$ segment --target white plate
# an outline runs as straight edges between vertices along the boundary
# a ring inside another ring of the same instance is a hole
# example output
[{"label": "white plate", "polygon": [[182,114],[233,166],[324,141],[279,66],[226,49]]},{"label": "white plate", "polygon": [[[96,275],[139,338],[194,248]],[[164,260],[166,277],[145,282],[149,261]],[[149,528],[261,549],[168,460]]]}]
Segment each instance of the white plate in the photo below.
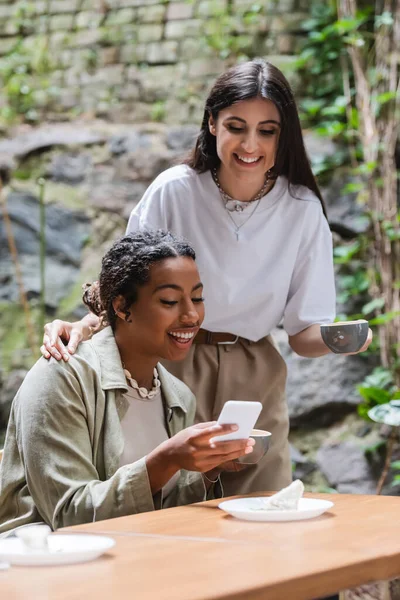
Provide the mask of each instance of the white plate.
[{"label": "white plate", "polygon": [[225,501],[219,504],[219,508],[231,515],[237,518],[252,521],[293,521],[313,518],[319,516],[334,505],[332,501],[307,498],[301,498],[299,502],[299,506],[297,510],[262,510],[263,502],[263,498],[241,498]]},{"label": "white plate", "polygon": [[21,539],[15,537],[11,537],[0,540],[0,562],[4,561],[14,565],[32,566],[63,565],[85,562],[93,560],[112,548],[115,544],[115,540],[111,538],[103,536],[82,534],[73,535],[65,534],[59,535],[49,535],[47,539],[49,548],[44,550],[32,550],[26,547]]}]

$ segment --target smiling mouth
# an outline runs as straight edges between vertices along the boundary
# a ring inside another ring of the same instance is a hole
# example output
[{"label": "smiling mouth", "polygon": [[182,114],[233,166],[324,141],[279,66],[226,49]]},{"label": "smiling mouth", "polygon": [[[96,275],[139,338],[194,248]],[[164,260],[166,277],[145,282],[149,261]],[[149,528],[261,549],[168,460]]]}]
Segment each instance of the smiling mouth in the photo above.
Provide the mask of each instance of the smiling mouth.
[{"label": "smiling mouth", "polygon": [[198,328],[191,328],[190,331],[168,331],[167,334],[177,345],[182,346],[190,345],[198,331]]},{"label": "smiling mouth", "polygon": [[244,165],[253,165],[257,164],[262,160],[262,156],[254,157],[248,157],[234,153],[234,156],[237,162]]}]

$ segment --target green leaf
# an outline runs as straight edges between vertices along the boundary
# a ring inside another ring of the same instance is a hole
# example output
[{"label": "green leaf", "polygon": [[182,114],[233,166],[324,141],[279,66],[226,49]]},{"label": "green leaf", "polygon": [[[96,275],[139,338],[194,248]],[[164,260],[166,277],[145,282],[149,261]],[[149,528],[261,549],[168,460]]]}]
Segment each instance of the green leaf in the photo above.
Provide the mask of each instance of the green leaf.
[{"label": "green leaf", "polygon": [[384,308],[383,307],[386,301],[382,298],[377,298],[372,300],[363,306],[361,310],[364,316],[368,315],[378,309]]},{"label": "green leaf", "polygon": [[360,249],[360,241],[356,241],[351,244],[343,246],[335,246],[333,254],[335,263],[340,264],[345,264],[349,262]]},{"label": "green leaf", "polygon": [[369,320],[369,324],[372,325],[380,325],[385,324],[391,321],[397,317],[400,313],[400,311],[392,311],[383,314],[373,319]]},{"label": "green leaf", "polygon": [[376,97],[376,101],[381,105],[382,105],[396,98],[397,96],[396,92],[392,91],[394,92],[387,92],[380,94],[377,96]]},{"label": "green leaf", "polygon": [[393,16],[391,12],[386,11],[381,14],[382,15],[377,15],[375,19],[375,24],[377,28],[381,27],[382,25],[389,26],[393,25],[394,23]]},{"label": "green leaf", "polygon": [[357,386],[357,389],[361,396],[368,402],[373,402],[377,404],[385,404],[391,400],[391,394],[386,390],[382,389],[378,387],[369,387]]},{"label": "green leaf", "polygon": [[320,24],[318,19],[312,18],[310,19],[308,19],[302,22],[301,28],[306,31],[310,31],[314,30],[319,27]]},{"label": "green leaf", "polygon": [[326,106],[328,107],[324,107],[321,111],[322,116],[339,116],[344,115],[346,110],[345,107],[341,106]]},{"label": "green leaf", "polygon": [[331,121],[333,122],[328,122],[321,127],[316,127],[315,130],[316,133],[322,135],[327,135],[333,138],[337,136],[344,131],[345,127],[344,123],[337,121]]},{"label": "green leaf", "polygon": [[366,19],[349,18],[345,18],[337,20],[331,27],[340,35],[351,32],[357,31],[360,26],[364,21]]},{"label": "green leaf", "polygon": [[393,376],[390,370],[383,367],[376,367],[370,374],[366,376],[362,384],[363,387],[375,387],[384,388],[388,386],[393,383]]},{"label": "green leaf", "polygon": [[395,461],[391,462],[391,469],[396,470],[400,470],[400,460]]},{"label": "green leaf", "polygon": [[369,162],[363,163],[357,167],[354,171],[356,174],[367,175],[372,174],[375,169],[376,169],[377,165],[376,161],[371,161]]},{"label": "green leaf", "polygon": [[370,408],[371,407],[365,404],[359,404],[357,407],[357,412],[360,417],[366,420],[371,422],[371,420],[369,417],[368,412]]},{"label": "green leaf", "polygon": [[324,101],[322,100],[305,99],[301,104],[301,109],[305,111],[308,115],[314,116],[320,111],[324,104]]},{"label": "green leaf", "polygon": [[376,443],[371,445],[364,448],[364,453],[366,454],[370,454],[370,455],[375,453],[379,450],[384,446],[386,446],[386,442],[385,440],[381,440]]},{"label": "green leaf", "polygon": [[361,191],[365,188],[365,184],[361,183],[348,183],[342,188],[342,192],[345,193],[356,193]]}]

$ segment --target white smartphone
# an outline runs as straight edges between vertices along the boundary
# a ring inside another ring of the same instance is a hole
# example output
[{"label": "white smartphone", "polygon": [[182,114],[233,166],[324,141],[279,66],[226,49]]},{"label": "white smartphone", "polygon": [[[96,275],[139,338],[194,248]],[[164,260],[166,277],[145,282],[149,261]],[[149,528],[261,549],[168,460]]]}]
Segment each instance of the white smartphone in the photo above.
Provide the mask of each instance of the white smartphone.
[{"label": "white smartphone", "polygon": [[212,438],[212,441],[224,441],[240,439],[247,439],[255,425],[262,408],[262,404],[260,402],[250,401],[236,401],[232,400],[225,403],[223,407],[217,422],[219,425],[228,424],[236,424],[239,428],[237,431]]}]

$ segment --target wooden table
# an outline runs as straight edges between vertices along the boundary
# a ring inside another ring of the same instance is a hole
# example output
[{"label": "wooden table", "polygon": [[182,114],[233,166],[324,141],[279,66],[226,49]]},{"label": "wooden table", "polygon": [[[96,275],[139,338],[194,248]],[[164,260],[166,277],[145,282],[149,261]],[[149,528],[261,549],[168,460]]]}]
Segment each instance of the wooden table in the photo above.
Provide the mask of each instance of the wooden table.
[{"label": "wooden table", "polygon": [[372,581],[392,578],[400,574],[400,499],[396,497],[345,495],[312,495],[332,500],[336,505],[329,512],[313,520],[288,523],[258,523],[241,521],[228,516],[217,508],[217,501],[120,518],[66,529],[61,531],[106,534],[116,539],[116,546],[108,554],[94,562],[73,566],[42,568],[16,567],[0,574],[0,597],[9,600],[79,600],[86,598],[97,600],[229,600],[309,600]]}]

